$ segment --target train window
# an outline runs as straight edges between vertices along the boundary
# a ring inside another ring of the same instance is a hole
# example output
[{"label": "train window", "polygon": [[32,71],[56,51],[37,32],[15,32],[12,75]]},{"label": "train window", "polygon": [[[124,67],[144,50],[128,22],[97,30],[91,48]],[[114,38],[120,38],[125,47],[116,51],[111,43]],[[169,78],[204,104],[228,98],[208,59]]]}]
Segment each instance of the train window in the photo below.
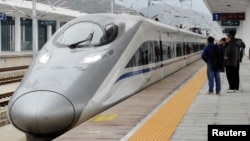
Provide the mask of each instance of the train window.
[{"label": "train window", "polygon": [[182,52],[181,47],[182,49],[181,44],[182,43],[177,43],[176,46],[176,57],[182,56]]},{"label": "train window", "polygon": [[191,48],[189,43],[186,43],[186,53],[189,54],[190,54],[190,52]]},{"label": "train window", "polygon": [[154,43],[150,41],[143,43],[140,47],[136,52],[129,62],[126,67],[127,68],[138,66],[146,65],[152,63],[154,63],[154,53],[153,46],[154,48]]},{"label": "train window", "polygon": [[128,68],[136,66],[136,61],[135,56],[133,56],[127,65],[126,68]]},{"label": "train window", "polygon": [[117,38],[118,30],[118,26],[116,25],[110,24],[105,27],[106,37],[107,43],[112,42],[114,39],[115,41],[116,36]]},{"label": "train window", "polygon": [[136,52],[132,57],[126,66],[126,68],[131,68],[132,67],[139,66],[140,59],[141,57],[140,58],[140,53],[141,52],[137,51]]},{"label": "train window", "polygon": [[199,50],[198,43],[193,43],[193,52],[198,52]]},{"label": "train window", "polygon": [[189,54],[193,53],[193,48],[194,44],[195,43],[191,42],[189,44]]},{"label": "train window", "polygon": [[167,42],[163,42],[162,46],[163,50],[163,60],[165,60],[170,59],[174,57],[174,52],[173,48],[174,44],[172,43]]},{"label": "train window", "polygon": [[191,49],[191,53],[194,52],[195,52],[195,43],[191,43],[192,46],[191,47],[192,51]]},{"label": "train window", "polygon": [[154,43],[150,41],[148,42],[146,42],[145,46],[144,44],[144,48],[146,48],[148,53],[148,63],[146,64],[149,64],[155,62],[154,59],[154,53],[153,49],[154,47]]},{"label": "train window", "polygon": [[185,42],[181,43],[183,44],[183,55],[186,55],[186,43]]},{"label": "train window", "polygon": [[202,50],[203,48],[202,43],[199,43],[199,49]]},{"label": "train window", "polygon": [[64,45],[73,47],[74,44],[75,48],[77,46],[91,46],[89,45],[97,46],[103,44],[105,41],[105,37],[102,28],[98,25],[94,23],[88,22],[81,22],[73,25],[66,29],[60,34],[56,40],[58,43]]},{"label": "train window", "polygon": [[202,51],[205,47],[205,44],[203,43],[201,43],[201,49]]},{"label": "train window", "polygon": [[152,63],[152,48],[153,46],[151,42],[147,42],[143,43],[141,47],[140,47],[138,51],[139,51],[140,55],[140,58],[139,65],[145,65],[150,63],[151,61]]},{"label": "train window", "polygon": [[162,53],[162,49],[161,49],[159,44],[156,40],[154,43],[155,57],[155,62],[159,62],[163,59],[161,59]]}]

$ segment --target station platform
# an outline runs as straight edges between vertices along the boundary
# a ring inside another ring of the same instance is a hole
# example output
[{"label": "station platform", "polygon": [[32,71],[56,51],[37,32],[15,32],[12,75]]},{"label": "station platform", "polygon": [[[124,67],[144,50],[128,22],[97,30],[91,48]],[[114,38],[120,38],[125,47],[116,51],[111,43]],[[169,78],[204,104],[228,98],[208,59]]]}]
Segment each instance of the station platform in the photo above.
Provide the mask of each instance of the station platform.
[{"label": "station platform", "polygon": [[[221,95],[207,95],[208,87],[206,73],[206,66],[201,60],[196,62],[196,69],[188,67],[174,74],[160,82],[148,88],[126,100],[111,108],[86,122],[85,122],[66,133],[55,139],[55,141],[81,141],[79,140],[97,141],[152,141],[207,141],[208,125],[235,124],[241,124],[248,125],[250,122],[250,84],[248,83],[250,80],[250,61],[245,57],[241,64],[240,75],[241,86],[240,90],[232,94],[227,93],[228,84],[225,73],[221,73],[222,87]],[[180,78],[188,80],[184,83],[180,82]],[[187,77],[187,72],[191,72],[191,78]],[[174,90],[177,86],[179,89]]]},{"label": "station platform", "polygon": [[0,127],[0,140],[3,141],[26,141],[25,136],[25,134],[17,129],[12,126],[14,125],[9,124],[7,125],[6,125],[2,127]]},{"label": "station platform", "polygon": [[0,52],[0,58],[7,57],[14,57],[19,56],[23,57],[24,56],[31,57],[32,56],[32,52],[30,51],[15,52],[11,51],[8,51],[4,52]]},{"label": "station platform", "polygon": [[31,63],[33,59],[32,58],[32,52],[0,52],[0,71],[1,73],[9,70],[19,69],[23,69],[28,67]]}]

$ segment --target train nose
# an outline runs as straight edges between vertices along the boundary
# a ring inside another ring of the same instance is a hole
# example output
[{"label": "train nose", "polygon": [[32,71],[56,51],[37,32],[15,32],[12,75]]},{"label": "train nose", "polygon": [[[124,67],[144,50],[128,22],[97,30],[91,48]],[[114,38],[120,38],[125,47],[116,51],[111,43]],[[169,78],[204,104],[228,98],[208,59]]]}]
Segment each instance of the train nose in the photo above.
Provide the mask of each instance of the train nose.
[{"label": "train nose", "polygon": [[28,133],[39,134],[51,134],[63,131],[69,127],[72,123],[74,119],[75,112],[74,107],[70,101],[60,94],[48,91],[36,91],[24,95],[20,97],[11,105],[10,112],[10,118],[13,124],[18,128]]}]

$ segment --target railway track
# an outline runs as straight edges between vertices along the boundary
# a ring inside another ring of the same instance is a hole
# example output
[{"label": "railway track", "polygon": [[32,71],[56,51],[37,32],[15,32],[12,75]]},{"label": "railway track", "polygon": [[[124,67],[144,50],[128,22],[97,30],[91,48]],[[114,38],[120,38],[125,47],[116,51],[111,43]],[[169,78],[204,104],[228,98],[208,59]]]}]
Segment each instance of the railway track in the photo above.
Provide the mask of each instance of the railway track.
[{"label": "railway track", "polygon": [[11,96],[12,96],[14,92],[9,92],[1,94],[0,95],[0,107],[2,107],[7,106]]},{"label": "railway track", "polygon": [[4,126],[9,124],[10,122],[7,115],[7,107],[10,99],[14,92],[15,91],[10,91],[12,92],[8,92],[0,94],[0,127]]},{"label": "railway track", "polygon": [[[16,67],[12,67],[0,68],[0,73],[2,73],[1,77],[0,78],[0,86],[2,86],[4,85],[8,87],[7,85],[10,84],[20,82],[24,76],[24,73],[20,73],[20,71],[23,72],[27,71],[25,70],[30,66],[14,66]],[[2,91],[1,92],[3,93],[0,93],[0,107],[2,107],[8,105],[9,100],[13,93],[14,93],[14,89],[8,92]],[[3,87],[2,87],[3,89],[5,88]],[[17,72],[19,73],[16,73]]]},{"label": "railway track", "polygon": [[[23,73],[20,74],[20,70],[21,72],[27,71],[25,70],[29,67],[27,66],[16,66],[16,67],[0,68],[0,73],[3,73],[3,75],[1,75],[0,80],[0,86],[3,85],[19,82],[21,81],[24,75]],[[19,72],[19,73],[15,73],[15,72]]]},{"label": "railway track", "polygon": [[14,67],[10,67],[4,68],[0,68],[0,72],[6,72],[10,71],[21,70],[26,69],[30,66],[18,66]]},{"label": "railway track", "polygon": [[[0,87],[4,85],[6,85],[19,82],[21,81],[24,75],[22,72],[20,75],[20,71],[24,71],[23,72],[29,67],[27,66],[18,66],[14,67],[10,67],[4,68],[0,68],[0,73],[4,74],[2,76],[1,74],[0,81]],[[0,107],[2,107],[8,105],[9,100],[12,95],[14,92],[14,90],[13,90],[9,92],[6,92],[0,93]],[[19,71],[18,73],[14,73],[17,71]],[[3,86],[2,88],[4,89]]]},{"label": "railway track", "polygon": [[4,78],[0,78],[0,86],[3,85],[14,83],[19,82],[22,80],[23,76],[24,75],[19,75],[21,76],[16,76]]},{"label": "railway track", "polygon": [[15,67],[0,68],[0,127],[1,127],[10,123],[7,117],[7,108],[9,101],[15,90],[18,85],[19,84],[14,84],[21,81],[28,67],[29,66],[17,66]]},{"label": "railway track", "polygon": [[10,123],[8,118],[7,117],[7,106],[9,101],[11,97],[14,92],[6,92],[8,93],[4,93],[0,94],[0,127],[1,127]]}]

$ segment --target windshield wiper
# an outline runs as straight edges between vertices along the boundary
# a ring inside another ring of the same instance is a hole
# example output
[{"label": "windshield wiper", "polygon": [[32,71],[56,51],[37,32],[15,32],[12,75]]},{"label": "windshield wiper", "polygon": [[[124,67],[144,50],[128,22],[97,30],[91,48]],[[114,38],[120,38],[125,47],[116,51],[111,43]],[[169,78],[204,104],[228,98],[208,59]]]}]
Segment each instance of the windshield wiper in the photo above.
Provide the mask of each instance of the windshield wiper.
[{"label": "windshield wiper", "polygon": [[88,46],[90,44],[92,40],[94,35],[94,30],[93,32],[89,34],[89,36],[85,39],[75,43],[68,45],[68,47],[73,48],[71,49],[75,48],[80,44],[88,41],[88,45],[87,43]]}]

